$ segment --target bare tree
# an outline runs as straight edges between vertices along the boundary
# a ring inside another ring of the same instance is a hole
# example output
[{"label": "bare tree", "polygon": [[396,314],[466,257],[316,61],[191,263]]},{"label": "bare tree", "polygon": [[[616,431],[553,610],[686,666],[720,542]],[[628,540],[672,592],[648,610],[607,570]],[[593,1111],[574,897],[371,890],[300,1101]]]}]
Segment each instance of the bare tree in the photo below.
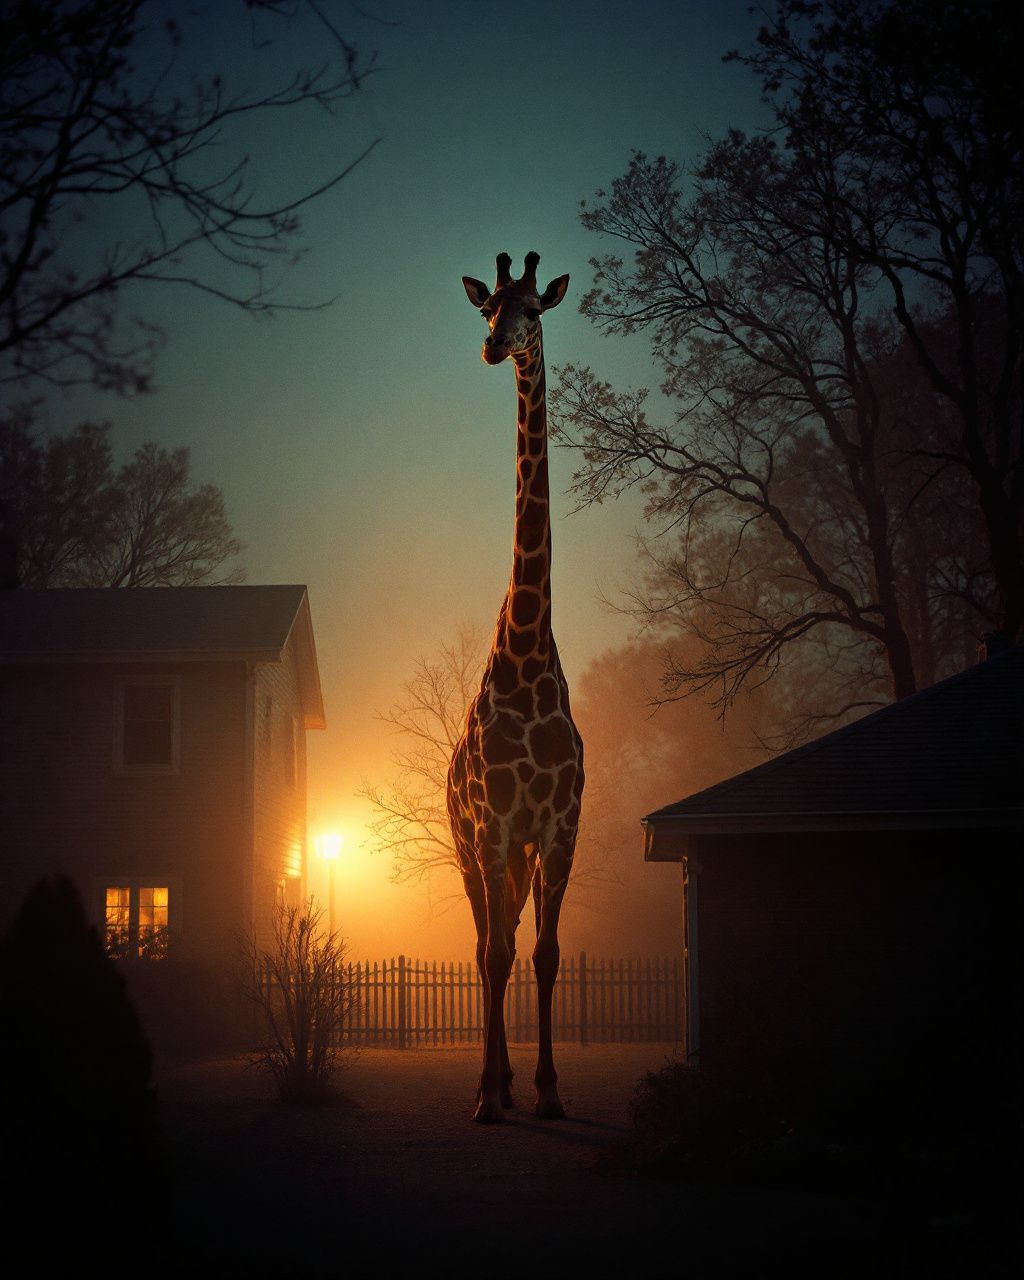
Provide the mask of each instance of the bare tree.
[{"label": "bare tree", "polygon": [[340,183],[376,144],[366,147],[305,188],[263,201],[259,196],[247,141],[268,118],[314,108],[333,113],[374,68],[340,32],[323,4],[308,0],[246,0],[238,5],[239,40],[247,40],[255,53],[300,20],[318,28],[317,66],[292,68],[263,90],[230,86],[220,74],[202,76],[189,67],[203,35],[195,15],[170,19],[148,0],[15,0],[0,11],[0,212],[4,227],[0,250],[0,381],[67,385],[83,382],[122,393],[147,390],[162,335],[144,320],[124,321],[120,307],[130,286],[185,285],[259,316],[288,305],[277,297],[274,269],[294,261],[302,208]]},{"label": "bare tree", "polygon": [[115,470],[107,425],[82,424],[66,436],[50,436],[43,444],[33,435],[30,417],[22,410],[0,421],[0,507],[8,514],[15,550],[17,583],[26,587],[123,587],[208,585],[240,581],[241,568],[229,564],[242,550],[227,521],[222,490],[210,484],[192,485],[187,447],[169,451],[151,442],[140,447],[129,462]]},{"label": "bare tree", "polygon": [[555,430],[582,450],[583,464],[573,484],[584,503],[639,482],[648,494],[647,517],[681,533],[677,548],[655,562],[667,590],[656,594],[646,612],[656,615],[669,607],[688,619],[707,646],[698,668],[679,673],[687,686],[718,689],[726,702],[750,676],[777,668],[785,650],[813,632],[853,635],[881,653],[896,697],[913,691],[916,677],[895,583],[892,513],[882,477],[883,409],[873,391],[870,371],[892,340],[871,313],[864,318],[857,270],[836,265],[810,235],[800,238],[781,231],[800,190],[766,146],[759,174],[732,162],[732,140],[712,152],[690,200],[681,193],[678,166],[637,155],[604,204],[584,215],[588,226],[638,245],[634,272],[612,257],[598,262],[597,282],[582,307],[608,333],[650,327],[665,374],[664,392],[679,403],[664,426],[649,419],[643,393],[617,393],[586,369],[563,368],[555,398]]},{"label": "bare tree", "polygon": [[390,852],[395,882],[419,879],[436,868],[459,868],[450,830],[446,801],[446,780],[452,754],[464,728],[468,705],[478,689],[487,650],[481,631],[464,625],[453,642],[442,644],[434,656],[417,659],[412,677],[403,684],[399,700],[378,719],[395,733],[398,742],[392,754],[395,776],[388,787],[365,782],[359,794],[371,802],[376,813],[370,823],[371,845],[375,852]]},{"label": "bare tree", "polygon": [[[920,292],[917,310],[892,298],[903,265],[881,264],[878,247],[884,232],[894,256],[911,231],[885,223],[892,207],[874,197],[902,180],[898,148],[875,154],[867,115],[858,132],[803,108],[820,86],[782,71],[791,32],[782,19],[761,40],[777,60],[749,59],[765,76],[781,128],[753,139],[735,131],[713,146],[692,176],[666,160],[635,156],[627,172],[582,215],[586,227],[632,246],[632,263],[612,255],[594,261],[597,278],[582,308],[606,333],[650,332],[670,409],[649,417],[646,392],[617,392],[587,369],[565,368],[556,399],[555,428],[582,453],[574,488],[585,504],[637,483],[647,492],[647,516],[665,536],[649,548],[651,573],[633,603],[645,622],[686,626],[704,643],[701,658],[668,664],[663,696],[714,688],[724,706],[747,681],[764,679],[791,661],[833,682],[833,716],[910,692],[950,660],[949,639],[956,627],[992,625],[994,577],[1001,588],[1000,619],[1015,617],[1010,578],[995,571],[994,508],[964,461],[967,437],[960,410],[921,357],[923,342],[936,369],[964,356],[960,308]],[[994,303],[991,261],[971,279],[971,365],[1019,407],[1017,339],[1009,334],[1012,288]],[[1008,500],[1020,480],[1019,449],[986,410],[988,440],[1004,440],[998,472]],[[880,218],[873,257],[846,229],[851,203],[858,201],[864,220]],[[913,0],[869,7],[844,2],[830,7],[850,23],[871,8],[903,22]],[[825,8],[794,3],[779,10],[814,22]],[[1010,206],[1007,200],[988,209],[993,234]],[[818,24],[818,52],[826,61],[836,53]],[[878,72],[889,92],[898,93],[894,69]],[[912,390],[900,393],[897,368]],[[950,527],[950,512],[967,518]]]},{"label": "bare tree", "polygon": [[[1024,365],[1024,95],[1018,62],[1024,22],[1020,6],[1005,0],[833,0],[826,4],[779,0],[752,53],[730,55],[759,74],[793,165],[829,197],[812,214],[816,234],[839,260],[862,265],[932,388],[958,425],[955,435],[936,442],[923,427],[917,453],[936,472],[952,467],[965,472],[983,520],[992,574],[998,586],[1001,628],[1013,637],[1024,627]],[[935,314],[950,318],[951,324],[934,325]]]}]

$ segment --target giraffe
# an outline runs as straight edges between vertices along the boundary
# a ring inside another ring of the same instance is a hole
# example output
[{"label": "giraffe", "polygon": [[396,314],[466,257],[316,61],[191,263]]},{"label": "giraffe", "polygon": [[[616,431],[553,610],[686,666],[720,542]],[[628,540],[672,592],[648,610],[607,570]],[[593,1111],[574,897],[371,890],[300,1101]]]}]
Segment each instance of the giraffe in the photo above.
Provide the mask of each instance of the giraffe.
[{"label": "giraffe", "polygon": [[468,711],[466,728],[454,751],[448,776],[447,802],[454,842],[477,933],[477,958],[485,994],[485,1049],[474,1119],[485,1124],[503,1120],[503,1107],[512,1106],[512,1074],[505,1037],[503,1000],[514,956],[515,932],[532,885],[537,932],[533,961],[538,985],[539,1033],[536,1115],[550,1119],[564,1118],[550,1044],[552,994],[559,964],[558,919],[573,859],[584,779],[582,741],[570,715],[569,696],[551,629],[551,559],[545,382],[540,315],[562,302],[570,277],[561,275],[538,294],[535,272],[540,255],[530,252],[521,279],[512,280],[508,253],[497,256],[497,281],[493,291],[474,278],[462,277],[466,293],[489,325],[481,357],[491,366],[511,357],[515,366],[517,394],[517,472],[513,568],[479,690]]}]

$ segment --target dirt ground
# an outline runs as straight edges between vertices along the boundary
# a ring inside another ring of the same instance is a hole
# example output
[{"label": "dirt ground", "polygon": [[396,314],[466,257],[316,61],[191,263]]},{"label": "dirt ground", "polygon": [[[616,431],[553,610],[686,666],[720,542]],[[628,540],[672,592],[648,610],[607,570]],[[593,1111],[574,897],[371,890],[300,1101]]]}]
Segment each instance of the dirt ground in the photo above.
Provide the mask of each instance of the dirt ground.
[{"label": "dirt ground", "polygon": [[347,1064],[341,1081],[351,1104],[327,1109],[287,1109],[274,1104],[270,1083],[235,1059],[160,1066],[158,1078],[162,1120],[174,1167],[167,1247],[194,1274],[346,1275],[380,1271],[402,1275],[463,1275],[559,1277],[584,1269],[652,1276],[720,1277],[801,1276],[956,1276],[962,1279],[1014,1273],[983,1264],[976,1249],[985,1224],[961,1203],[873,1192],[839,1196],[802,1188],[696,1187],[601,1171],[599,1153],[628,1132],[627,1105],[638,1078],[670,1057],[671,1045],[558,1046],[555,1058],[568,1120],[538,1121],[531,1113],[534,1049],[512,1047],[519,1106],[503,1125],[481,1126],[470,1121],[480,1054],[479,1049],[362,1050]]}]

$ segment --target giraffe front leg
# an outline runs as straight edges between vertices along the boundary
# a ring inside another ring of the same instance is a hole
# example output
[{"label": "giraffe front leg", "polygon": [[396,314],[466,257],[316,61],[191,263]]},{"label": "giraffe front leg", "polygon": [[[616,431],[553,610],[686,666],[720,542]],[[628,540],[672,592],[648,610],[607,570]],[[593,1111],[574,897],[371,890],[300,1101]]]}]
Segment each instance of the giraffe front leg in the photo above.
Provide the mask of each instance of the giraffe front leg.
[{"label": "giraffe front leg", "polygon": [[565,1114],[557,1090],[557,1075],[553,1062],[552,1039],[552,998],[559,965],[560,955],[557,933],[560,910],[572,863],[572,848],[555,850],[542,861],[537,873],[541,878],[537,941],[533,957],[538,990],[539,1043],[538,1062],[535,1080],[537,1095],[535,1111],[538,1117],[546,1119],[563,1119]]},{"label": "giraffe front leg", "polygon": [[486,973],[487,995],[484,1059],[478,1102],[474,1119],[482,1123],[493,1123],[503,1120],[503,1088],[507,1089],[505,1074],[508,1069],[507,1051],[504,1047],[504,999],[511,963],[504,918],[504,874],[490,878],[485,883],[487,915],[487,938],[484,961]]},{"label": "giraffe front leg", "polygon": [[[483,1023],[485,1039],[490,1017],[490,1002],[489,985],[486,960],[487,922],[486,899],[482,877],[478,870],[474,873],[463,871],[464,886],[471,905],[477,937],[476,956],[483,994]],[[481,1074],[475,1101],[479,1104],[483,1089],[483,1075]]]},{"label": "giraffe front leg", "polygon": [[[501,1050],[502,1072],[501,1097],[503,1108],[510,1109],[516,1105],[512,1091],[512,1083],[514,1075],[508,1052],[506,1028],[502,1013],[501,1024]],[[508,941],[509,960],[506,978],[506,987],[510,977],[515,958],[514,935]]]}]

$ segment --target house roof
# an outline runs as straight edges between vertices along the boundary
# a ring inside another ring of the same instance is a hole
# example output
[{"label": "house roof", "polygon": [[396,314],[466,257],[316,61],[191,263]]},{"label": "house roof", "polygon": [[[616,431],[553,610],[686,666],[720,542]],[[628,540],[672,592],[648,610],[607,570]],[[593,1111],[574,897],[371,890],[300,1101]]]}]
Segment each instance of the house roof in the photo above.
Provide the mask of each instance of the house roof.
[{"label": "house roof", "polygon": [[289,639],[294,637],[306,728],[325,728],[324,711],[307,591],[303,585],[106,589],[21,589],[0,591],[0,664],[103,662],[205,662],[228,661],[280,662]]},{"label": "house roof", "polygon": [[645,858],[654,861],[674,861],[684,857],[689,836],[824,830],[933,829],[955,827],[1024,827],[1024,645],[1016,645],[984,662],[816,740],[645,816]]}]

